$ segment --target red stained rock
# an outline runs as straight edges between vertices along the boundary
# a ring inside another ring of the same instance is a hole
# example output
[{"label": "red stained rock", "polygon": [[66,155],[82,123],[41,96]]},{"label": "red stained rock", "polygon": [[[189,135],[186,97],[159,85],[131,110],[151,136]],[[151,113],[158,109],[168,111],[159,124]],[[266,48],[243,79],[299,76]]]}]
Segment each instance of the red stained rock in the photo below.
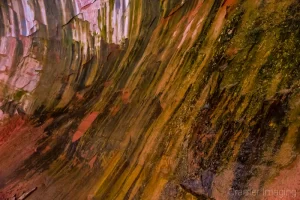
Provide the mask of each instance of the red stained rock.
[{"label": "red stained rock", "polygon": [[90,168],[93,168],[95,162],[97,158],[96,154],[90,161],[89,164]]},{"label": "red stained rock", "polygon": [[83,135],[88,129],[97,117],[99,114],[99,112],[92,112],[92,113],[85,117],[79,126],[78,129],[73,136],[72,141],[73,142],[74,142],[80,139]]},{"label": "red stained rock", "polygon": [[123,91],[122,89],[122,97],[121,97],[124,104],[126,104],[130,103],[129,98],[130,98],[130,94],[128,90],[124,89]]},{"label": "red stained rock", "polygon": [[76,98],[79,100],[83,100],[84,99],[83,95],[77,92],[76,94]]},{"label": "red stained rock", "polygon": [[9,120],[9,122],[1,127],[0,128],[0,146],[6,142],[10,137],[16,133],[21,129],[25,122],[21,117],[17,116]]},{"label": "red stained rock", "polygon": [[[18,116],[14,116],[5,124],[0,127],[0,136],[1,140],[0,145],[0,172],[1,170],[0,179],[0,183],[3,177],[8,177],[14,174],[16,169],[24,165],[24,160],[28,159],[33,153],[37,151],[37,141],[46,136],[43,133],[45,128],[50,124],[52,120],[48,120],[44,125],[38,127],[34,127],[27,121]],[[33,185],[36,186],[38,185],[31,183],[36,180],[33,178],[28,180],[29,184],[25,183],[18,183],[18,185],[15,185],[12,183],[6,187],[1,189],[0,194],[0,199],[6,199],[6,195],[8,195],[7,198],[12,197],[15,193],[18,196],[20,196],[24,190],[25,191],[30,190]],[[5,198],[2,198],[1,193],[2,191],[2,195],[5,195]]]},{"label": "red stained rock", "polygon": [[48,152],[50,149],[51,151],[51,147],[49,145],[47,146],[46,147],[42,152],[42,154],[44,154]]},{"label": "red stained rock", "polygon": [[73,134],[72,142],[74,142],[78,140],[82,137],[84,133],[80,131],[76,131],[74,135]]},{"label": "red stained rock", "polygon": [[226,0],[223,5],[226,6],[231,6],[235,4],[236,2],[236,0]]}]

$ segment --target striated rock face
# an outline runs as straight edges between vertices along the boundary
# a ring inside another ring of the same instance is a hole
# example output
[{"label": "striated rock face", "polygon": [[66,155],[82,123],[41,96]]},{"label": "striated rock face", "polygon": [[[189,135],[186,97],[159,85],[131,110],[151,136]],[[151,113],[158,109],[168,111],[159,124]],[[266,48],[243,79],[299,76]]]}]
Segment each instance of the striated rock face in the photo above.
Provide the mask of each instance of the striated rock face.
[{"label": "striated rock face", "polygon": [[0,5],[0,73],[0,199],[22,198],[50,200],[57,199],[203,199],[299,199],[300,177],[299,143],[300,107],[300,3],[295,0],[165,0],[1,0]]},{"label": "striated rock face", "polygon": [[[53,107],[52,104],[60,103],[54,99],[63,98],[61,108],[70,101],[72,95],[77,91],[75,87],[83,87],[92,83],[99,68],[102,52],[108,49],[105,45],[112,43],[120,45],[124,44],[129,32],[129,4],[128,0],[124,1],[67,0],[61,1],[8,0],[1,3],[1,21],[0,26],[1,30],[0,35],[1,39],[0,48],[0,76],[2,96],[2,104],[12,100],[16,95],[23,99],[17,99],[26,112],[31,113],[39,106],[46,105]],[[82,69],[85,65],[89,69]],[[82,74],[81,78],[76,75]],[[32,103],[37,100],[38,102]]]}]

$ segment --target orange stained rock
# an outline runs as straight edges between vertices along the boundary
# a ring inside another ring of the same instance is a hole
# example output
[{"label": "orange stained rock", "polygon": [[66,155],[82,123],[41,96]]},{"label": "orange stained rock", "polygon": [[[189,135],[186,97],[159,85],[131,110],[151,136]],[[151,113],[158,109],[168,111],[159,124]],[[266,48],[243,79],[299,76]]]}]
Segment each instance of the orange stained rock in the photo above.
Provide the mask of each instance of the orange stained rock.
[{"label": "orange stained rock", "polygon": [[99,114],[99,112],[93,112],[91,113],[83,119],[74,135],[73,134],[72,142],[74,142],[80,139],[83,135],[88,129],[97,117]]},{"label": "orange stained rock", "polygon": [[227,0],[224,2],[224,6],[231,6],[235,4],[236,2],[236,0]]},{"label": "orange stained rock", "polygon": [[117,114],[120,109],[120,107],[118,106],[112,106],[114,107],[110,108],[111,115],[114,116]]},{"label": "orange stained rock", "polygon": [[83,100],[84,99],[83,95],[77,92],[76,94],[76,98],[79,100]]},{"label": "orange stained rock", "polygon": [[96,154],[90,161],[89,164],[90,168],[93,168],[95,162],[97,158]]},{"label": "orange stained rock", "polygon": [[48,151],[52,149],[51,148],[48,144],[43,151],[42,149],[42,154],[44,154],[48,152]]},{"label": "orange stained rock", "polygon": [[124,89],[122,91],[122,100],[124,104],[128,104],[129,102],[130,94],[128,90]]}]

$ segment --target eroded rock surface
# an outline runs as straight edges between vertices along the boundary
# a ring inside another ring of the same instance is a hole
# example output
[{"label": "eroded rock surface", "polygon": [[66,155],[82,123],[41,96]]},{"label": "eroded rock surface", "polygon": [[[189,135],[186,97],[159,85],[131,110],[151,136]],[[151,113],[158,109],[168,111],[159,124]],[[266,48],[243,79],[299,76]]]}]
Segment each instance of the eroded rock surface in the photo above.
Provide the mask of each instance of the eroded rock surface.
[{"label": "eroded rock surface", "polygon": [[300,3],[296,0],[114,0],[1,0],[0,8],[0,200],[23,196],[34,188],[28,199],[46,200],[61,199],[168,199],[299,199],[300,181],[299,171],[300,83]]}]

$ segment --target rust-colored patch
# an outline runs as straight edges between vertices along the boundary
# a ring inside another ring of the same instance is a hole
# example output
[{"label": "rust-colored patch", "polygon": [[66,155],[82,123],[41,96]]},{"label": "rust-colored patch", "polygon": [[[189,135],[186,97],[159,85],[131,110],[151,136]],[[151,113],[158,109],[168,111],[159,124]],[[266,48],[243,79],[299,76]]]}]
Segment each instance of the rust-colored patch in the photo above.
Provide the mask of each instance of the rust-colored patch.
[{"label": "rust-colored patch", "polygon": [[124,89],[122,91],[122,97],[121,97],[124,104],[126,104],[130,103],[130,99],[129,101],[130,97],[130,92],[128,90]]},{"label": "rust-colored patch", "polygon": [[90,168],[93,168],[95,162],[97,158],[96,154],[90,161],[89,164]]},{"label": "rust-colored patch", "polygon": [[8,140],[11,136],[12,135],[19,131],[24,124],[26,122],[19,116],[14,116],[6,123],[0,127],[0,146]]},{"label": "rust-colored patch", "polygon": [[231,6],[235,4],[236,2],[236,0],[227,0],[222,4],[225,6]]},{"label": "rust-colored patch", "polygon": [[73,142],[74,142],[80,139],[83,135],[88,129],[97,117],[99,114],[99,112],[93,112],[91,113],[83,119],[83,120],[79,126],[78,129],[73,136],[72,141]]},{"label": "rust-colored patch", "polygon": [[[42,187],[45,183],[45,176],[43,176],[40,174],[36,175],[35,174],[32,178],[25,180],[27,181],[21,182],[15,181],[11,183],[7,186],[1,191],[0,192],[0,199],[18,199],[25,193],[23,192],[28,192],[32,190],[33,188],[37,187],[37,190]],[[33,172],[33,171],[28,172],[28,174],[34,173]],[[16,197],[18,198],[14,198],[14,196]]]},{"label": "rust-colored patch", "polygon": [[83,95],[77,92],[76,94],[76,98],[79,100],[83,100],[84,99]]},{"label": "rust-colored patch", "polygon": [[117,114],[120,109],[120,107],[118,106],[112,106],[114,107],[110,108],[111,115],[114,116]]},{"label": "rust-colored patch", "polygon": [[51,148],[49,145],[44,148],[46,149],[43,149],[41,153],[44,154],[48,152]]},{"label": "rust-colored patch", "polygon": [[73,134],[72,142],[74,142],[78,140],[82,137],[84,133],[80,131],[76,131],[74,135]]},{"label": "rust-colored patch", "polygon": [[[39,127],[34,127],[26,120],[21,119],[19,116],[15,116],[8,121],[7,124],[2,126],[0,132],[0,136],[5,142],[0,145],[0,184],[4,184],[3,183],[4,178],[11,176],[15,171],[18,168],[23,165],[24,160],[28,159],[37,149],[37,141],[44,137],[45,138],[44,129],[52,120],[48,120],[46,123]],[[21,195],[23,191],[28,191],[33,186],[32,184],[25,186],[19,183],[15,185],[11,182],[7,187],[5,186],[0,193],[0,199],[12,198],[14,194]],[[30,181],[34,179],[30,179]],[[4,194],[4,198],[2,198]]]}]

